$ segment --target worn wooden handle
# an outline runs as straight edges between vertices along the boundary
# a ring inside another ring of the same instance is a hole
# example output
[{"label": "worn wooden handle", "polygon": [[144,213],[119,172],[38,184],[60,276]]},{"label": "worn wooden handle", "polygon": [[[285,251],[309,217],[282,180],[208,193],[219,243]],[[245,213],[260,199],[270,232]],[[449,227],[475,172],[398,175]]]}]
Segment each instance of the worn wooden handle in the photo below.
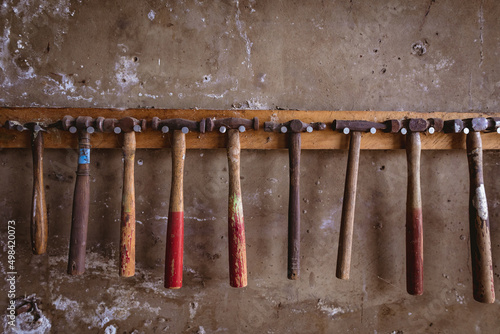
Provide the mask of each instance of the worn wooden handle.
[{"label": "worn wooden handle", "polygon": [[227,152],[229,171],[229,188],[228,211],[228,227],[229,249],[230,285],[233,287],[245,287],[247,284],[247,270],[246,247],[242,199],[240,180],[240,148],[239,131],[231,128],[228,132],[228,145]]},{"label": "worn wooden handle", "polygon": [[31,217],[31,234],[32,250],[34,254],[44,254],[47,248],[48,230],[48,222],[46,205],[43,176],[43,145],[44,147],[43,134],[41,131],[33,131],[32,136],[33,173],[33,189]]},{"label": "worn wooden handle", "polygon": [[410,295],[421,295],[423,292],[423,228],[422,207],[420,181],[420,166],[421,144],[419,132],[411,132],[407,134],[406,145],[408,174],[407,196],[406,217],[406,250],[407,290]]},{"label": "worn wooden handle", "polygon": [[135,212],[135,196],[134,173],[134,168],[136,144],[135,132],[126,132],[124,135],[123,149],[124,163],[124,174],[122,200],[121,210],[120,247],[120,276],[127,277],[132,277],[135,273],[135,231],[136,227]]},{"label": "worn wooden handle", "polygon": [[72,221],[71,228],[71,233],[69,249],[68,274],[75,275],[83,274],[85,270],[85,257],[88,225],[89,209],[89,180],[90,170],[89,166],[90,162],[90,135],[85,131],[79,131],[79,156],[73,203]]},{"label": "worn wooden handle", "polygon": [[300,133],[290,133],[289,152],[290,176],[289,205],[288,228],[288,266],[287,275],[288,279],[295,280],[299,278],[300,274],[300,164],[301,142],[301,137]]},{"label": "worn wooden handle", "polygon": [[340,229],[337,264],[336,276],[341,279],[349,279],[351,258],[354,220],[356,195],[359,164],[361,133],[357,131],[353,131],[350,138],[349,151],[347,166],[345,186],[343,201],[342,213]]},{"label": "worn wooden handle", "polygon": [[490,233],[487,202],[484,185],[483,174],[483,162],[481,137],[479,132],[472,132],[467,135],[466,141],[470,176],[469,218],[470,232],[470,238],[473,279],[473,291],[474,299],[480,302],[487,303],[493,303],[495,299]]},{"label": "worn wooden handle", "polygon": [[165,279],[164,284],[165,288],[176,289],[182,287],[183,269],[184,224],[183,186],[183,178],[185,155],[186,151],[185,134],[180,130],[174,130],[173,134],[172,153],[172,175],[170,201],[166,241]]}]

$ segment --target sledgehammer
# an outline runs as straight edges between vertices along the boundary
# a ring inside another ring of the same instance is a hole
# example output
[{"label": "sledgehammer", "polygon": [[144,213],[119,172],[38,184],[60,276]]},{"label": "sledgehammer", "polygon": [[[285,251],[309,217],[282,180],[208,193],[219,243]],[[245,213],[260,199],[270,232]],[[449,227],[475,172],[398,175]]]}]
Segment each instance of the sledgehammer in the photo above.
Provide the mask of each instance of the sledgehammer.
[{"label": "sledgehammer", "polygon": [[161,120],[157,117],[153,117],[151,125],[153,130],[159,130],[165,133],[172,132],[172,176],[168,220],[166,242],[165,269],[164,284],[165,288],[174,289],[182,288],[183,268],[184,223],[183,186],[183,174],[186,149],[185,134],[191,131],[198,131],[204,134],[206,125],[204,119],[199,122],[182,119],[169,119]]},{"label": "sledgehammer", "polygon": [[230,278],[230,285],[233,287],[245,287],[247,284],[247,270],[246,247],[244,223],[240,178],[240,144],[239,133],[249,129],[258,130],[259,126],[258,117],[253,119],[229,118],[215,120],[207,119],[207,131],[212,131],[216,128],[222,133],[228,133],[227,155],[228,159],[229,179],[228,219],[229,256]]},{"label": "sledgehammer", "polygon": [[301,142],[301,132],[306,132],[310,133],[314,130],[323,130],[327,127],[325,123],[305,123],[296,119],[285,123],[265,122],[264,130],[267,132],[273,132],[290,133],[289,138],[290,187],[289,196],[288,236],[288,262],[287,275],[288,279],[295,280],[299,278],[300,274],[300,164]]},{"label": "sledgehammer", "polygon": [[347,135],[351,132],[349,147],[345,186],[343,201],[341,222],[339,240],[336,276],[341,279],[349,279],[351,258],[354,220],[358,172],[360,151],[361,133],[364,132],[376,133],[377,129],[385,132],[396,133],[401,129],[401,121],[397,120],[389,120],[383,123],[379,123],[366,121],[354,121],[334,120],[332,124],[333,131],[340,131]]}]

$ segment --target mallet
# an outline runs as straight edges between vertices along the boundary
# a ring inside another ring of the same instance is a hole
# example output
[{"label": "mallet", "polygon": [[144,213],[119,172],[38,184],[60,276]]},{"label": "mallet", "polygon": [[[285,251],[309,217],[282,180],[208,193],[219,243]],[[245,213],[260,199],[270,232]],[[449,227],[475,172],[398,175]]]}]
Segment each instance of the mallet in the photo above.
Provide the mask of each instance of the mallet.
[{"label": "mallet", "polygon": [[484,303],[493,303],[495,300],[494,279],[491,248],[490,231],[487,200],[484,186],[483,173],[483,157],[481,136],[479,131],[498,131],[498,120],[482,118],[464,119],[464,129],[468,129],[467,133],[466,143],[470,178],[469,219],[471,254],[473,279],[473,295],[475,300]]},{"label": "mallet", "polygon": [[288,225],[288,262],[287,275],[288,279],[295,280],[299,278],[300,274],[300,164],[301,142],[301,132],[306,132],[310,133],[316,130],[323,130],[327,127],[325,123],[305,123],[296,119],[285,123],[265,122],[264,130],[267,132],[273,132],[290,133],[289,138],[289,152],[290,174],[289,208]]},{"label": "mallet", "polygon": [[31,222],[30,226],[31,232],[31,236],[32,252],[38,255],[46,253],[48,234],[48,223],[43,176],[43,151],[44,147],[43,132],[46,130],[42,124],[37,122],[28,123],[23,125],[16,121],[7,121],[4,126],[9,129],[14,129],[21,131],[27,129],[31,131],[32,152],[33,162],[33,188],[31,212]]},{"label": "mallet", "polygon": [[78,131],[79,149],[79,155],[77,172],[73,202],[71,232],[69,249],[68,274],[75,275],[80,275],[84,273],[85,269],[85,259],[90,201],[90,147],[90,134],[94,132],[93,119],[87,116],[80,116],[74,119],[70,116],[65,116],[61,123],[63,130],[69,130],[72,134]]},{"label": "mallet", "polygon": [[240,144],[239,133],[251,129],[258,130],[259,126],[258,117],[253,119],[229,118],[215,120],[207,119],[207,131],[212,131],[215,129],[222,133],[228,133],[227,155],[228,159],[229,179],[228,220],[229,257],[230,283],[231,287],[245,287],[247,284],[247,269],[246,248],[244,222],[243,210],[240,179]]},{"label": "mallet", "polygon": [[332,123],[333,130],[342,132],[346,135],[350,133],[349,149],[342,212],[339,239],[336,276],[341,279],[349,279],[351,258],[356,195],[360,151],[361,133],[364,132],[376,133],[377,129],[385,132],[396,133],[401,129],[401,120],[389,120],[383,123],[379,123],[366,121],[356,121],[334,120]]},{"label": "mallet", "polygon": [[422,207],[420,177],[420,165],[421,147],[420,132],[428,131],[429,135],[438,131],[442,131],[444,125],[442,120],[436,118],[427,120],[423,119],[411,119],[405,122],[407,127],[402,129],[401,132],[407,135],[406,142],[406,146],[408,173],[406,216],[406,264],[407,290],[410,295],[419,295],[423,294],[423,226]]},{"label": "mallet", "polygon": [[169,119],[161,120],[157,117],[153,117],[151,127],[155,130],[159,130],[165,133],[172,132],[172,176],[168,220],[166,242],[165,269],[164,286],[170,289],[177,289],[182,287],[183,269],[184,222],[183,187],[183,178],[186,149],[185,134],[191,131],[205,132],[205,121],[204,119],[199,122],[182,119]]}]

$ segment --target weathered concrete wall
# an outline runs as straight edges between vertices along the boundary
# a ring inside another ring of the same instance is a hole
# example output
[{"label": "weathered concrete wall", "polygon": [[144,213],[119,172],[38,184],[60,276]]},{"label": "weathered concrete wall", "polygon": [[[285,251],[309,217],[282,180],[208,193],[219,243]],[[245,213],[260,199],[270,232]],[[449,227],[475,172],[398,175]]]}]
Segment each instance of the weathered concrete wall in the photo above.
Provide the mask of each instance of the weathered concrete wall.
[{"label": "weathered concrete wall", "polygon": [[[186,214],[184,287],[177,291],[164,290],[162,280],[170,182],[170,152],[166,150],[138,150],[136,170],[137,217],[137,275],[125,280],[117,275],[122,162],[120,150],[102,150],[92,152],[91,211],[86,275],[72,278],[65,274],[77,154],[72,150],[46,150],[45,175],[50,224],[49,255],[31,256],[29,241],[29,216],[32,164],[29,150],[2,149],[0,156],[1,245],[0,272],[6,275],[6,220],[17,220],[17,294],[38,297],[43,317],[33,325],[26,314],[19,317],[19,326],[45,328],[50,324],[52,332],[100,332],[289,333],[494,332],[500,327],[498,299],[492,306],[473,301],[468,229],[468,184],[466,156],[462,151],[424,152],[422,159],[422,185],[425,231],[425,295],[415,298],[405,292],[404,228],[406,184],[406,159],[404,151],[362,152],[361,157],[351,280],[342,282],[334,277],[346,160],[345,151],[306,151],[302,160],[302,280],[286,280],[286,235],[288,195],[288,156],[286,151],[243,151],[242,156],[242,184],[248,249],[249,287],[237,290],[229,287],[227,261],[227,164],[224,150],[188,150],[185,177],[185,210]],[[4,1],[0,8],[0,104],[10,106],[205,108],[282,108],[316,110],[496,111],[499,107],[500,77],[498,62],[500,41],[500,7],[493,1],[188,1],[109,2],[95,1]],[[485,179],[490,211],[496,287],[499,293],[500,228],[499,152],[485,152]],[[6,292],[0,299],[2,311],[7,303]]]}]

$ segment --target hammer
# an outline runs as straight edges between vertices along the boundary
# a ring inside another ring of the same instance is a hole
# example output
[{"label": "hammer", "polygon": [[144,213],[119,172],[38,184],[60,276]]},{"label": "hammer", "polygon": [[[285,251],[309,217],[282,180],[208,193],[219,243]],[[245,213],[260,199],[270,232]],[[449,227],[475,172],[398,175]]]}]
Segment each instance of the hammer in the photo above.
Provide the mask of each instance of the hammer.
[{"label": "hammer", "polygon": [[264,129],[267,132],[273,132],[290,133],[289,138],[289,152],[290,174],[289,208],[288,225],[288,262],[287,275],[288,279],[295,280],[299,278],[300,272],[300,164],[301,142],[301,132],[305,131],[310,133],[314,130],[324,130],[327,124],[318,122],[308,124],[296,119],[285,123],[265,122]]},{"label": "hammer", "polygon": [[124,162],[124,173],[121,212],[120,243],[120,276],[125,277],[132,277],[135,273],[135,228],[136,224],[135,215],[135,198],[134,175],[134,166],[136,145],[135,132],[140,132],[146,128],[146,120],[140,121],[131,117],[126,117],[120,120],[112,119],[105,119],[99,116],[96,120],[96,127],[98,131],[105,132],[113,132],[117,134],[124,132],[123,150]]},{"label": "hammer", "polygon": [[[492,118],[487,119],[482,117],[463,120],[463,132],[467,135],[466,142],[470,179],[469,214],[470,241],[473,278],[473,295],[475,300],[484,303],[493,303],[495,299],[490,233],[487,200],[485,192],[483,176],[483,162],[482,145],[480,131],[492,132],[493,131],[498,131],[500,123],[498,119]],[[450,124],[461,123],[453,119]]]},{"label": "hammer", "polygon": [[349,148],[344,195],[343,200],[342,213],[340,230],[337,263],[336,276],[341,279],[349,279],[351,258],[355,207],[358,170],[359,164],[361,133],[364,132],[376,133],[377,129],[391,133],[398,133],[402,126],[400,120],[389,120],[383,123],[379,123],[366,121],[354,121],[334,120],[332,124],[333,131],[340,131],[347,135],[351,133],[350,137]]},{"label": "hammer", "polygon": [[43,174],[43,150],[44,146],[43,133],[46,130],[42,124],[37,122],[28,123],[23,125],[16,121],[7,121],[4,126],[8,129],[14,129],[21,131],[27,129],[31,131],[33,166],[33,188],[31,212],[31,224],[30,222],[31,236],[32,252],[38,255],[46,253],[48,234],[48,222],[44,187]]},{"label": "hammer", "polygon": [[401,134],[407,134],[406,143],[407,162],[408,172],[407,198],[406,213],[406,260],[407,290],[410,295],[423,295],[423,229],[422,206],[420,180],[420,165],[421,147],[420,132],[428,131],[429,135],[441,130],[442,132],[444,124],[442,120],[437,118],[433,118],[429,120],[419,118],[415,119],[409,119],[406,123],[407,128],[401,130]]},{"label": "hammer", "polygon": [[251,120],[239,118],[228,118],[215,120],[211,119],[207,119],[207,131],[212,131],[216,128],[222,133],[228,133],[227,153],[229,174],[228,222],[229,261],[230,277],[230,285],[233,287],[245,287],[247,284],[247,271],[246,248],[243,210],[240,179],[240,146],[239,133],[251,129],[258,130],[259,126],[259,122],[257,116]]},{"label": "hammer", "polygon": [[61,122],[62,129],[74,133],[78,132],[79,150],[79,156],[73,203],[71,231],[68,266],[67,272],[71,275],[80,275],[84,273],[85,269],[85,257],[87,236],[89,212],[90,190],[89,186],[90,166],[90,134],[94,132],[93,119],[87,116],[80,116],[75,119],[70,116],[64,116]]},{"label": "hammer", "polygon": [[199,122],[182,119],[169,119],[161,120],[157,117],[153,117],[151,125],[152,129],[156,130],[160,130],[164,133],[172,132],[172,176],[168,220],[166,242],[165,269],[164,284],[165,288],[174,289],[182,288],[183,268],[184,225],[183,184],[184,165],[186,149],[185,134],[191,131],[205,132],[205,121],[204,119]]}]

